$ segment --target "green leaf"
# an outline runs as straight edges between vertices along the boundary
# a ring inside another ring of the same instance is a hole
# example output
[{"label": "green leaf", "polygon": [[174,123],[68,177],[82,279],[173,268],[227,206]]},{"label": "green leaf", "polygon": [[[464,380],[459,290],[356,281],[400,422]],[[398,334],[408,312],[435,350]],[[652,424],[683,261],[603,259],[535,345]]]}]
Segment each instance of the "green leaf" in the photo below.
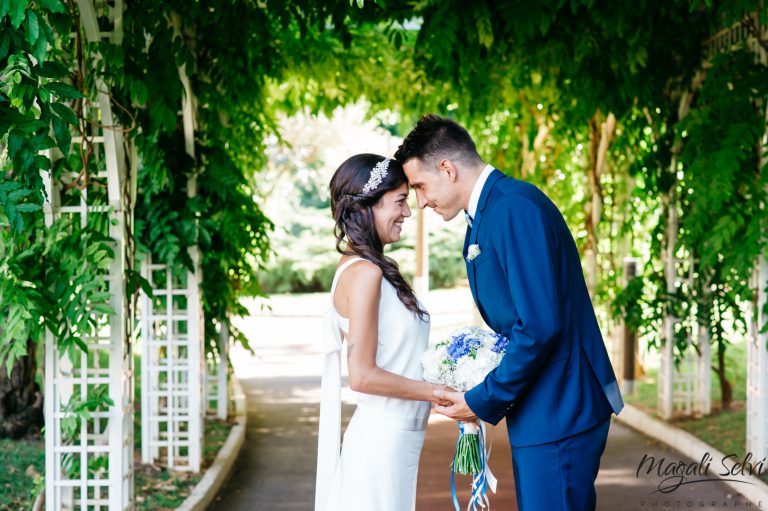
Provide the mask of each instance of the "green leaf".
[{"label": "green leaf", "polygon": [[5,15],[9,12],[10,6],[9,0],[0,0],[0,20],[1,22]]},{"label": "green leaf", "polygon": [[47,157],[41,154],[35,156],[35,160],[36,164],[40,169],[45,170],[50,170],[51,168],[51,160]]},{"label": "green leaf", "polygon": [[8,139],[8,156],[13,159],[25,143],[24,135],[19,129],[15,129],[10,132]]},{"label": "green leaf", "polygon": [[46,133],[42,133],[34,136],[28,140],[28,144],[36,151],[39,151],[52,148],[56,145],[53,139]]},{"label": "green leaf", "polygon": [[30,45],[34,45],[37,41],[40,34],[39,22],[36,14],[32,9],[27,10],[26,17],[26,38]]},{"label": "green leaf", "polygon": [[68,84],[61,82],[51,82],[43,86],[54,94],[60,98],[65,99],[77,99],[86,98],[83,94],[72,86]]},{"label": "green leaf", "polygon": [[[4,59],[7,55],[9,50],[10,44],[10,34],[4,31],[0,37],[0,60]],[[4,0],[0,0],[1,3]],[[0,15],[0,20],[2,17]]]},{"label": "green leaf", "polygon": [[[22,215],[16,213],[13,217],[13,221],[12,219],[11,222],[16,232],[19,233],[23,232],[24,228],[24,223]],[[10,220],[10,216],[9,214],[9,218]]]},{"label": "green leaf", "polygon": [[32,203],[26,203],[22,204],[18,204],[16,207],[17,211],[24,212],[32,212],[40,210],[42,208],[41,205]]},{"label": "green leaf", "polygon": [[54,78],[60,78],[68,76],[68,69],[62,64],[58,62],[52,61],[45,61],[41,67],[39,74],[41,77]]},{"label": "green leaf", "polygon": [[10,5],[9,14],[13,28],[18,29],[24,21],[25,17],[27,2],[26,0],[10,0]]},{"label": "green leaf", "polygon": [[103,292],[97,292],[93,293],[90,297],[90,300],[94,302],[103,302],[107,301],[112,297],[111,293],[106,291],[101,291]]},{"label": "green leaf", "polygon": [[491,22],[489,17],[482,17],[478,19],[476,24],[478,36],[479,41],[484,47],[489,48],[493,45],[494,38],[492,26]]},{"label": "green leaf", "polygon": [[46,89],[42,88],[38,88],[38,96],[43,103],[49,103],[50,101],[50,92]]},{"label": "green leaf", "polygon": [[51,106],[55,113],[59,115],[63,120],[69,124],[74,125],[78,125],[78,119],[73,110],[66,105],[62,103],[51,103]]},{"label": "green leaf", "polygon": [[66,123],[60,117],[53,115],[52,119],[54,134],[58,146],[62,153],[65,155],[69,153],[71,142],[71,133]]},{"label": "green leaf", "polygon": [[0,193],[6,192],[10,192],[17,189],[21,187],[21,184],[15,181],[11,181],[8,180],[4,181],[0,181]]},{"label": "green leaf", "polygon": [[56,13],[63,13],[67,12],[65,6],[58,0],[37,0],[37,4],[42,8],[51,12]]},{"label": "green leaf", "polygon": [[115,313],[114,309],[110,306],[106,304],[100,304],[102,303],[94,305],[93,310],[100,313],[107,315],[114,315]]},{"label": "green leaf", "polygon": [[48,48],[48,42],[47,38],[43,36],[44,37],[38,37],[34,47],[34,55],[36,59],[40,62],[44,61],[47,54]]},{"label": "green leaf", "polygon": [[12,202],[16,202],[21,199],[31,194],[33,192],[28,189],[18,189],[9,194],[8,200]]}]

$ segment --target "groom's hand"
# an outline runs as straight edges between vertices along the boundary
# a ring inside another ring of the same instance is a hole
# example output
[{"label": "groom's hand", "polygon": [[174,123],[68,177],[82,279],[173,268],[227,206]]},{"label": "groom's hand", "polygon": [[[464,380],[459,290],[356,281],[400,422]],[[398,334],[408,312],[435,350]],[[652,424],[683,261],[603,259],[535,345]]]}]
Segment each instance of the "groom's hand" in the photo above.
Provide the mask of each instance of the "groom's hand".
[{"label": "groom's hand", "polygon": [[435,411],[458,421],[472,421],[477,419],[475,414],[466,403],[463,392],[453,392],[442,390],[435,390],[435,396],[444,400],[452,402],[452,404],[447,406],[439,405],[435,407]]}]

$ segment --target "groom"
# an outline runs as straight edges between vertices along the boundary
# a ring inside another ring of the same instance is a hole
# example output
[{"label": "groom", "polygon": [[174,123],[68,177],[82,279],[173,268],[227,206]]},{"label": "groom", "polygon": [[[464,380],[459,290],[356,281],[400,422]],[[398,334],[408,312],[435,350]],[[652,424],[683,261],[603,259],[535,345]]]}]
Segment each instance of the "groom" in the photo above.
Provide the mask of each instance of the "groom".
[{"label": "groom", "polygon": [[607,437],[611,413],[619,413],[623,404],[586,287],[576,245],[559,210],[537,187],[509,177],[482,161],[468,132],[454,121],[431,114],[422,117],[397,150],[395,157],[403,166],[420,208],[430,207],[448,221],[464,210],[468,224],[463,253],[473,298],[487,325],[510,340],[504,358],[482,383],[465,393],[437,391],[454,405],[435,408],[439,412],[459,421],[478,418],[495,425],[505,417],[512,453],[518,507],[521,511],[594,510],[596,501],[594,483]]}]

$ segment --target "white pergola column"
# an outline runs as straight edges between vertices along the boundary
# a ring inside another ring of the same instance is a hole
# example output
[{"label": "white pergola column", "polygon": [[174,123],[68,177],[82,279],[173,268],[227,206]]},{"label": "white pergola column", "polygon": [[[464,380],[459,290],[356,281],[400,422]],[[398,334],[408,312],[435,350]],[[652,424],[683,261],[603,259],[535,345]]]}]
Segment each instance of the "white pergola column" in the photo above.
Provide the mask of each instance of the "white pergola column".
[{"label": "white pergola column", "polygon": [[426,225],[425,211],[422,209],[417,209],[417,228],[416,251],[416,268],[414,274],[414,280],[413,284],[415,293],[420,300],[424,301],[429,291],[429,242],[428,231]]},{"label": "white pergola column", "polygon": [[[768,303],[768,295],[765,290],[768,285],[768,261],[764,253],[759,260],[759,264],[756,270],[757,312],[757,324],[753,325],[748,340],[749,344],[747,350],[747,383],[746,444],[747,452],[751,452],[757,460],[768,456],[768,332],[761,332],[762,328],[768,321],[768,315],[764,312]],[[758,149],[760,152],[759,169],[765,168],[768,163],[768,157],[765,152],[768,145],[768,131],[761,139]],[[752,47],[763,64],[768,64],[768,52],[761,46],[753,41]],[[768,97],[763,102],[766,120],[768,120]],[[768,27],[766,27],[766,36],[768,36]]]},{"label": "white pergola column", "polygon": [[208,414],[213,415],[222,420],[226,420],[228,416],[229,388],[229,383],[228,379],[229,369],[228,357],[229,353],[229,341],[230,329],[228,320],[219,320],[219,328],[218,349],[216,354],[210,353],[206,354],[207,366],[207,391],[205,400]]},{"label": "white pergola column", "polygon": [[[142,462],[163,465],[176,470],[199,472],[202,460],[203,436],[205,366],[204,361],[204,329],[201,293],[201,271],[198,247],[189,247],[189,255],[195,271],[163,263],[158,264],[149,259],[142,266],[142,273],[152,286],[154,297],[141,296],[142,332]],[[183,126],[187,153],[194,158],[194,106],[189,82],[183,65],[179,71],[185,94],[182,106]],[[193,176],[188,183],[188,193],[191,198],[196,195],[196,181]]]},{"label": "white pergola column", "polygon": [[[108,219],[108,233],[113,242],[114,256],[106,276],[110,305],[116,314],[111,315],[92,309],[92,320],[97,326],[92,336],[81,336],[89,351],[62,352],[52,332],[46,332],[45,349],[45,449],[46,459],[45,486],[47,511],[81,510],[96,511],[122,511],[134,508],[133,434],[133,369],[130,307],[125,295],[126,234],[135,189],[127,182],[126,155],[122,133],[118,130],[101,128],[115,125],[107,85],[97,79],[94,98],[84,101],[82,114],[91,120],[87,142],[77,135],[72,138],[73,147],[90,142],[94,149],[91,156],[96,172],[89,172],[89,184],[65,190],[46,172],[43,176],[49,201],[44,208],[46,225],[51,226],[58,218],[69,216],[83,228]],[[77,0],[82,28],[86,39],[91,42],[107,39],[119,44],[123,4],[121,0],[104,12],[105,5],[87,0]],[[114,404],[75,419],[77,405],[97,395],[108,397]],[[113,25],[106,30],[97,24],[97,15],[110,20]],[[104,193],[106,189],[106,203],[94,204],[90,196]],[[65,425],[77,420],[74,433],[67,435]],[[74,181],[76,174],[64,177]],[[52,151],[52,158],[63,156]]]},{"label": "white pergola column", "polygon": [[751,452],[756,459],[760,459],[768,455],[768,333],[760,333],[761,328],[768,320],[768,316],[763,310],[768,300],[766,289],[768,282],[768,261],[763,255],[756,271],[758,296],[757,305],[757,322],[755,326],[750,320],[751,328],[748,336],[747,359],[747,392],[746,427],[746,452]]},{"label": "white pergola column", "polygon": [[[664,315],[663,328],[664,343],[662,346],[661,361],[657,391],[658,391],[657,403],[659,415],[665,419],[671,418],[674,411],[675,374],[674,359],[674,349],[675,327],[678,319],[668,313]],[[677,203],[675,199],[675,191],[671,190],[667,206],[668,210],[667,224],[665,234],[665,245],[663,250],[664,270],[667,292],[675,293],[677,259],[675,255],[678,227]]]}]

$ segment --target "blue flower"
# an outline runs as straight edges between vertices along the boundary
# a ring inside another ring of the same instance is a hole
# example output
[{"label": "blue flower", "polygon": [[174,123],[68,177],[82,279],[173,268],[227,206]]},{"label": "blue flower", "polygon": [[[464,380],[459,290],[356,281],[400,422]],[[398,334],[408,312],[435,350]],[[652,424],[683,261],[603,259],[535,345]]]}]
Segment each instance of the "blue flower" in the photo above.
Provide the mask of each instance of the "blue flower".
[{"label": "blue flower", "polygon": [[507,338],[499,334],[495,334],[497,338],[495,343],[491,350],[496,353],[500,353],[506,350],[506,348],[509,342]]},{"label": "blue flower", "polygon": [[447,348],[447,352],[451,359],[456,362],[461,358],[465,356],[470,355],[478,349],[481,345],[481,342],[478,338],[474,337],[470,334],[462,333],[451,338],[450,343]]}]

